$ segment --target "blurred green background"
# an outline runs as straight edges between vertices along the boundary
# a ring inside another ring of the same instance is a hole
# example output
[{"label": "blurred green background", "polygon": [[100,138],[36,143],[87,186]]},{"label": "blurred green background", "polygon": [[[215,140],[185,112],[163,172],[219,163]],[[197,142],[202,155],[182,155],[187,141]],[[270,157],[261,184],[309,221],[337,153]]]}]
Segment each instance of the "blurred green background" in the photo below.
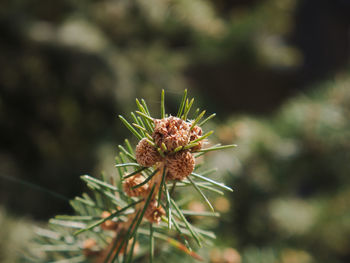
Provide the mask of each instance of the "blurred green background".
[{"label": "blurred green background", "polygon": [[[0,262],[15,262],[31,235],[31,226],[41,224],[54,215],[70,212],[67,200],[81,193],[84,187],[79,178],[81,174],[115,173],[113,163],[116,145],[129,135],[116,116],[134,109],[134,97],[144,97],[154,114],[158,114],[160,90],[165,88],[167,109],[174,114],[184,88],[196,99],[197,106],[219,114],[208,129],[215,129],[217,142],[239,144],[238,150],[212,154],[207,163],[220,169],[213,177],[224,181],[236,190],[225,199],[213,197],[218,210],[223,212],[221,219],[211,223],[218,236],[215,247],[203,252],[210,262],[245,263],[337,263],[350,262],[350,85],[349,63],[350,51],[350,1],[344,0],[123,0],[78,1],[2,0],[0,4],[0,208]],[[179,255],[166,255],[176,263]]]}]

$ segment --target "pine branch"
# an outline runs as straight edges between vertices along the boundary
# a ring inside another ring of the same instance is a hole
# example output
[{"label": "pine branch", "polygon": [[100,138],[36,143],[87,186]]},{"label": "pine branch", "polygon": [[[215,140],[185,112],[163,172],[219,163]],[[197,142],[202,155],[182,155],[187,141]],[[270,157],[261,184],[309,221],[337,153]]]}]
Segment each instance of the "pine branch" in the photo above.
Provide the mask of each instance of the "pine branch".
[{"label": "pine branch", "polygon": [[[190,248],[190,239],[194,240],[199,246],[211,239],[216,238],[214,234],[208,231],[192,225],[188,217],[200,216],[205,217],[219,217],[206,194],[207,191],[222,195],[222,190],[234,191],[230,188],[205,176],[216,170],[210,169],[201,173],[197,173],[199,165],[195,166],[195,159],[207,152],[237,147],[234,145],[216,145],[207,149],[202,148],[203,140],[207,140],[213,131],[202,133],[201,126],[214,117],[215,113],[203,120],[206,111],[197,109],[192,117],[192,122],[188,121],[191,109],[194,103],[194,99],[189,100],[185,91],[175,118],[165,112],[165,93],[162,89],[160,104],[160,119],[153,118],[145,100],[136,99],[137,111],[130,113],[134,123],[127,121],[124,117],[119,115],[119,119],[139,141],[136,148],[125,138],[123,145],[118,145],[119,152],[115,160],[116,174],[109,176],[104,173],[98,178],[87,175],[80,176],[91,191],[73,199],[70,203],[74,210],[75,215],[60,215],[50,220],[50,230],[40,230],[39,242],[43,252],[51,257],[53,262],[85,262],[94,257],[94,263],[110,263],[114,262],[129,263],[133,261],[134,253],[142,253],[138,256],[144,257],[148,254],[150,262],[155,262],[156,250],[155,239],[160,239],[197,260],[204,260]],[[200,195],[211,211],[193,211],[182,209],[183,205],[174,198],[177,187],[192,187]],[[148,235],[149,244],[145,244],[143,238],[138,239],[138,235]],[[139,244],[144,247],[149,247],[138,252],[136,248]],[[180,238],[181,242],[172,237],[176,235]]]}]

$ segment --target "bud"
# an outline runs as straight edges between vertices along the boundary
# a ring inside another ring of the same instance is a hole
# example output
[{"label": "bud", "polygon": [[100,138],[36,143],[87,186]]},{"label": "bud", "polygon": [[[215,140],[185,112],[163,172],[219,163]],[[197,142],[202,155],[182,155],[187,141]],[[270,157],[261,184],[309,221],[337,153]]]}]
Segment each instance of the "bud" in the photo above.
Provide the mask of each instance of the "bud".
[{"label": "bud", "polygon": [[182,180],[191,174],[194,169],[195,165],[195,159],[192,154],[188,151],[186,150],[187,151],[182,151],[175,153],[177,154],[167,156],[166,163],[167,171],[167,179],[172,180]]},{"label": "bud", "polygon": [[141,186],[133,189],[133,187],[138,185],[142,183],[145,180],[141,174],[137,174],[133,176],[125,179],[123,182],[123,189],[126,194],[131,197],[134,197],[143,196],[147,195],[149,191],[149,187],[148,183]]},{"label": "bud", "polygon": [[154,147],[148,143],[146,138],[143,138],[138,144],[136,148],[136,159],[138,163],[142,166],[147,167],[149,167],[162,160],[161,156],[160,155]]},{"label": "bud", "polygon": [[171,117],[160,119],[155,119],[154,121],[155,127],[152,136],[157,146],[161,147],[162,143],[164,143],[168,151],[172,151],[176,148],[180,146],[186,146],[189,141],[189,134],[190,124],[179,118],[171,116]]},{"label": "bud", "polygon": [[159,223],[161,219],[161,217],[165,215],[165,213],[164,209],[160,206],[158,206],[158,202],[156,200],[152,200],[146,210],[145,214],[145,218],[152,223]]}]

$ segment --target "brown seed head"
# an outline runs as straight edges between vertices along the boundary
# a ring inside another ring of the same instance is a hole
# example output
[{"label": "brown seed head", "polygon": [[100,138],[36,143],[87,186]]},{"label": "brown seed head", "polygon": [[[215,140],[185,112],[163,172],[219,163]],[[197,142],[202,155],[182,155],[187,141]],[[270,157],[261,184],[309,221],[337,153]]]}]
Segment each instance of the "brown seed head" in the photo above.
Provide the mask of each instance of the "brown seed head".
[{"label": "brown seed head", "polygon": [[125,179],[123,182],[123,189],[126,194],[131,197],[134,197],[143,196],[147,195],[149,191],[149,187],[148,183],[134,189],[132,188],[135,186],[140,184],[145,180],[141,174],[137,174],[133,176]]},{"label": "brown seed head", "polygon": [[154,121],[155,127],[152,136],[157,146],[160,148],[163,142],[166,146],[168,151],[172,151],[176,148],[180,146],[185,146],[189,141],[189,132],[190,124],[181,119],[176,117],[170,116],[171,117],[160,119],[155,119]]},{"label": "brown seed head", "polygon": [[159,223],[161,219],[161,217],[165,215],[165,213],[164,209],[160,206],[158,206],[158,202],[156,200],[152,200],[146,210],[145,214],[145,218],[149,221],[153,223]]},{"label": "brown seed head", "polygon": [[139,165],[146,167],[149,167],[162,160],[161,156],[160,155],[154,147],[148,143],[146,138],[143,138],[138,144],[136,148],[136,159]]},{"label": "brown seed head", "polygon": [[180,151],[173,155],[171,155],[167,156],[166,163],[167,171],[167,179],[172,180],[182,180],[192,173],[193,170],[195,166],[195,159],[192,154],[188,151]]}]

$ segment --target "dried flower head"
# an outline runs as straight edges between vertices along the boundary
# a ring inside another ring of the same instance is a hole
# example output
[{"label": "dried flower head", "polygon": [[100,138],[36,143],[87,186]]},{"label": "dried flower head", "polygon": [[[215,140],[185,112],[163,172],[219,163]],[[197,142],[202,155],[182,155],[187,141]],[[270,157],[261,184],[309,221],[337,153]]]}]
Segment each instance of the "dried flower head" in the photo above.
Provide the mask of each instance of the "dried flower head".
[{"label": "dried flower head", "polygon": [[191,174],[195,166],[195,159],[193,155],[189,151],[185,150],[187,151],[182,151],[175,153],[177,154],[167,156],[166,160],[167,174],[167,179],[172,180],[182,180]]},{"label": "dried flower head", "polygon": [[[199,126],[195,125],[190,132],[190,142],[191,142],[198,139],[201,135],[202,137],[202,130]],[[202,149],[203,144],[203,140],[202,140],[198,142],[198,145],[191,148],[191,151],[197,151],[201,149]]]},{"label": "dried flower head", "polygon": [[147,209],[145,213],[145,218],[149,221],[153,223],[159,223],[161,219],[161,217],[165,215],[165,213],[164,209],[160,206],[158,206],[158,202],[156,200],[152,200],[147,208]]},{"label": "dried flower head", "polygon": [[164,143],[168,151],[172,151],[176,148],[180,146],[185,146],[189,141],[189,134],[190,124],[181,119],[176,117],[170,116],[171,117],[160,119],[155,119],[154,121],[155,127],[152,136],[157,146],[161,147],[162,143]]},{"label": "dried flower head", "polygon": [[126,194],[131,197],[133,197],[144,196],[148,194],[149,190],[149,185],[147,184],[145,184],[136,188],[132,188],[140,184],[145,180],[141,174],[137,174],[133,176],[125,179],[123,182],[123,189]]},{"label": "dried flower head", "polygon": [[162,158],[155,148],[151,145],[149,143],[146,138],[142,138],[144,139],[140,140],[136,148],[136,159],[137,161],[140,165],[145,167],[149,167],[153,165],[157,162],[161,161]]}]

